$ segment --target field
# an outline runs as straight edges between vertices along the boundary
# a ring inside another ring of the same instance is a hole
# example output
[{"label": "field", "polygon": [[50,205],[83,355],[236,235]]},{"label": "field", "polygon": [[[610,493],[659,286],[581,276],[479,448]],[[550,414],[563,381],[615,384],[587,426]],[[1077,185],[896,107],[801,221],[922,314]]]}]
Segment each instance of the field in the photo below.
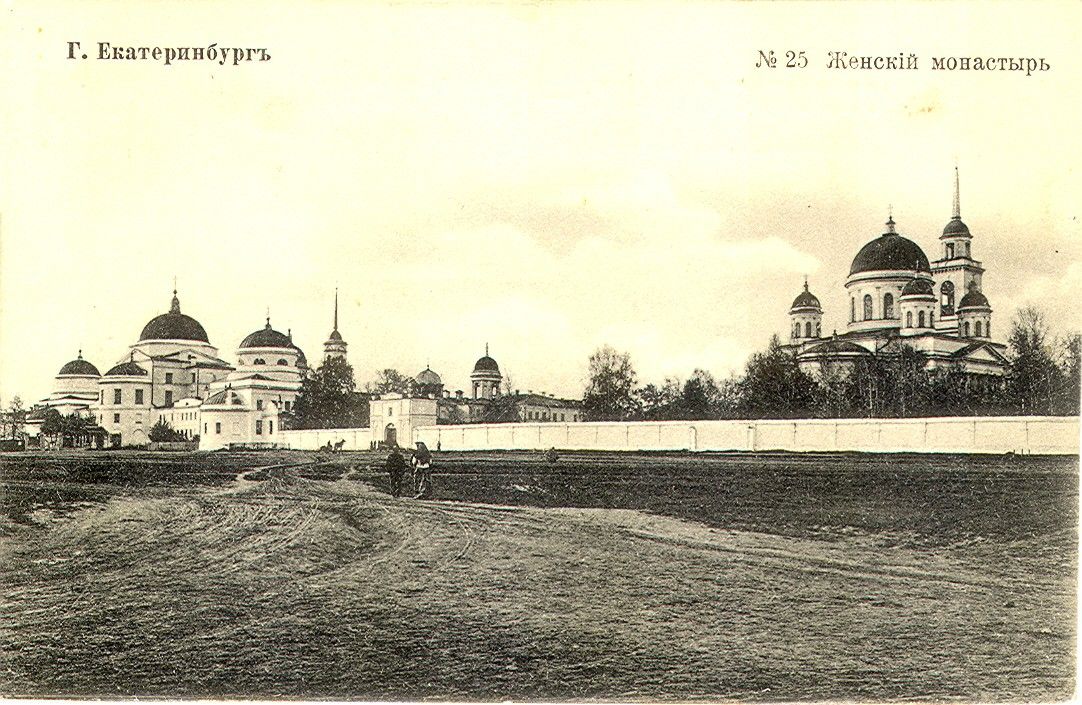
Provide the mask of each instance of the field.
[{"label": "field", "polygon": [[391,498],[376,455],[92,453],[0,456],[0,692],[9,695],[275,697],[398,699],[809,700],[813,699],[1030,701],[1067,699],[1074,692],[1077,550],[1078,464],[1075,458],[815,455],[566,454],[551,465],[535,454],[437,454],[434,501]]}]

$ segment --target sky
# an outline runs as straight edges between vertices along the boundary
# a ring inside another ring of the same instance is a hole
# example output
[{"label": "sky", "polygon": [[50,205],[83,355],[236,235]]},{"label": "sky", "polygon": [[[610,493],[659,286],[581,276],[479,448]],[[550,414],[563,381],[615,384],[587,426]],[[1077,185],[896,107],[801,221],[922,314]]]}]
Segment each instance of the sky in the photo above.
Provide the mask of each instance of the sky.
[{"label": "sky", "polygon": [[[787,326],[787,310],[806,277],[825,308],[823,331],[844,330],[848,265],[862,245],[880,234],[890,208],[899,229],[934,259],[951,209],[954,166],[961,173],[961,204],[1001,342],[1018,307],[1037,304],[1058,333],[1082,328],[1082,229],[1079,224],[1082,6],[1076,3],[603,3],[92,2],[8,2],[0,28],[0,323],[0,402],[41,399],[60,366],[81,350],[102,372],[125,356],[146,321],[168,309],[175,276],[182,310],[200,321],[226,360],[267,315],[316,361],[330,330],[334,290],[340,290],[340,329],[361,386],[387,367],[413,375],[430,365],[451,389],[468,389],[470,370],[487,345],[515,388],[579,398],[590,353],[605,343],[630,354],[641,382],[688,376],[698,367],[724,378]],[[99,40],[121,46],[267,47],[272,60],[234,65],[94,60]],[[932,56],[1045,57],[1052,69],[1043,73],[932,71]],[[918,54],[917,71],[828,70],[828,50],[860,55]],[[756,68],[760,50],[808,52],[807,69]],[[80,41],[90,60],[68,60],[68,41]]]}]

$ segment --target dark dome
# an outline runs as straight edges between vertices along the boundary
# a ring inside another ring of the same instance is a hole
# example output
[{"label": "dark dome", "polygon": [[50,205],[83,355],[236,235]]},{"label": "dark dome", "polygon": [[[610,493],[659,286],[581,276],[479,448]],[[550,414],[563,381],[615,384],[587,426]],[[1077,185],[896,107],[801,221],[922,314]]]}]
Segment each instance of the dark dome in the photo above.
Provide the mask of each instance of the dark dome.
[{"label": "dark dome", "polygon": [[970,235],[969,229],[960,217],[954,217],[945,227],[943,231],[943,236],[962,235]]},{"label": "dark dome", "polygon": [[973,288],[963,296],[959,303],[958,309],[990,307],[988,299],[976,288]]},{"label": "dark dome", "polygon": [[101,377],[101,375],[98,369],[91,363],[83,359],[80,353],[77,359],[71,361],[62,366],[58,375],[75,375]]},{"label": "dark dome", "polygon": [[343,340],[342,336],[336,327],[329,336],[329,340],[334,341],[341,341]]},{"label": "dark dome", "polygon": [[442,380],[438,374],[426,367],[427,368],[416,375],[415,380],[418,384],[425,385],[442,385]]},{"label": "dark dome", "polygon": [[268,319],[265,327],[252,333],[243,339],[239,347],[242,349],[247,348],[282,348],[289,349],[294,348],[291,340],[287,335],[273,329]]},{"label": "dark dome", "polygon": [[807,289],[807,285],[805,285],[805,289],[795,298],[791,307],[791,310],[806,308],[812,308],[821,311],[821,305],[818,299]]},{"label": "dark dome", "polygon": [[901,296],[935,296],[932,282],[926,279],[918,278],[914,278],[903,288]]},{"label": "dark dome", "polygon": [[174,291],[170,312],[155,317],[143,328],[139,340],[191,340],[209,343],[208,336],[201,324],[193,318],[180,312],[179,302]]},{"label": "dark dome", "polygon": [[132,361],[126,361],[115,366],[105,373],[105,376],[145,376],[148,374],[146,370]]},{"label": "dark dome", "polygon": [[497,362],[492,358],[486,355],[476,361],[473,371],[474,373],[481,372],[494,372],[499,373],[499,368]]},{"label": "dark dome", "polygon": [[893,222],[887,222],[891,230],[868,243],[858,252],[851,265],[850,275],[870,271],[903,270],[925,272],[930,273],[930,266],[928,258],[918,245],[907,238],[892,232]]}]

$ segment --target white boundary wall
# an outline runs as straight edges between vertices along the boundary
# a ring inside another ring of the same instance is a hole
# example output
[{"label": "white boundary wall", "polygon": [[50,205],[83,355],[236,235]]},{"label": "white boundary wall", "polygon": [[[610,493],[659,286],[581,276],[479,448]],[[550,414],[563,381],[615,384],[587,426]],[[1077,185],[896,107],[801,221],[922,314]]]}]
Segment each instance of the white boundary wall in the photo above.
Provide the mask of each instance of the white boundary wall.
[{"label": "white boundary wall", "polygon": [[555,423],[476,424],[415,427],[412,440],[425,442],[431,450],[543,450],[547,449],[628,451],[653,450],[728,451],[807,451],[1001,453],[1079,455],[1079,417],[960,417],[904,419],[827,419]]},{"label": "white boundary wall", "polygon": [[318,450],[329,442],[333,445],[341,441],[345,441],[343,450],[369,450],[371,437],[369,428],[294,430],[279,431],[276,442],[280,446],[296,450]]}]

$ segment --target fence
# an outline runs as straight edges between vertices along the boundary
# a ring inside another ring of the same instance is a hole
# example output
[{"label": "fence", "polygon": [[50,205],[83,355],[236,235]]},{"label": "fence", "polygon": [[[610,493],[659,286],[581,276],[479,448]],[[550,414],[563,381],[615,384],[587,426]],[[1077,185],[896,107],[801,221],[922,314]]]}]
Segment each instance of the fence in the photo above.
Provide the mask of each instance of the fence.
[{"label": "fence", "polygon": [[1075,455],[1079,453],[1079,417],[952,417],[915,419],[830,419],[569,423],[526,423],[419,427],[414,430],[413,441],[424,441],[431,449],[452,450],[542,450],[546,449],[630,451],[670,450],[710,451],[813,451],[1000,453]]}]

